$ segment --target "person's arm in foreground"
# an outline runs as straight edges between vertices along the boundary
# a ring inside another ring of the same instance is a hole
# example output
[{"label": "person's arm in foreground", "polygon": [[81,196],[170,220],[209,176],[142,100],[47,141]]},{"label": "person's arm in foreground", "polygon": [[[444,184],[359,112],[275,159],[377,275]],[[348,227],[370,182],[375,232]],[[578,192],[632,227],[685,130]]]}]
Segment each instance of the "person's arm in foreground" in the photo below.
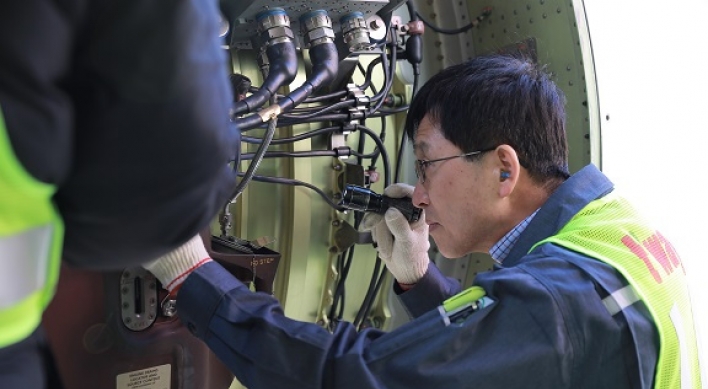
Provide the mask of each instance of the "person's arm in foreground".
[{"label": "person's arm in foreground", "polygon": [[[543,383],[550,387],[562,387],[561,365],[565,363],[556,351],[569,345],[551,340],[511,353],[499,353],[498,339],[513,343],[527,337],[545,338],[543,327],[560,320],[559,315],[521,306],[503,306],[495,303],[474,313],[459,323],[446,326],[441,313],[436,308],[390,333],[370,328],[359,332],[349,323],[341,322],[332,334],[316,324],[297,321],[285,317],[278,301],[269,294],[251,291],[221,266],[209,258],[198,236],[190,242],[166,256],[145,265],[173,293],[177,293],[177,313],[190,331],[205,342],[236,376],[241,383],[252,389],[265,388],[335,388],[340,389],[462,387],[488,388],[509,387],[524,387],[526,377],[543,372]],[[524,291],[524,297],[536,298],[543,305],[554,306],[546,294]],[[513,310],[516,320],[502,320]],[[511,368],[516,374],[507,374]]]},{"label": "person's arm in foreground", "polygon": [[57,190],[52,199],[66,227],[62,257],[68,264],[96,269],[118,269],[150,260],[180,245],[207,225],[226,201],[234,181],[227,164],[236,143],[230,141],[229,109],[232,99],[225,57],[218,35],[218,5],[210,0],[159,2],[109,0],[99,8],[90,2],[66,1],[56,4],[30,0],[9,3],[0,15],[0,106],[11,148],[20,164],[32,178]]}]

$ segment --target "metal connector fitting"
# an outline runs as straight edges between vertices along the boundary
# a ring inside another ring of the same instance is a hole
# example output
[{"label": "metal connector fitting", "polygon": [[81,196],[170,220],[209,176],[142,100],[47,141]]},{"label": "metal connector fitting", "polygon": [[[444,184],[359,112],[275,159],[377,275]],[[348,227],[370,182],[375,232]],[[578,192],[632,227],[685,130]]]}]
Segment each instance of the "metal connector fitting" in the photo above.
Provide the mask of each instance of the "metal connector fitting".
[{"label": "metal connector fitting", "polygon": [[368,27],[365,19],[363,13],[359,12],[353,12],[340,18],[340,22],[343,36],[343,41],[348,47],[350,52],[364,50],[370,47],[370,36]]},{"label": "metal connector fitting", "polygon": [[335,35],[332,26],[332,22],[325,10],[317,10],[307,13],[300,17],[301,31],[303,35],[306,45],[310,47],[325,43],[333,43]]},{"label": "metal connector fitting", "polygon": [[262,122],[266,123],[267,122],[275,118],[280,114],[282,110],[280,106],[277,104],[273,104],[275,105],[271,105],[264,109],[259,111],[258,114],[261,118]]},{"label": "metal connector fitting", "polygon": [[262,40],[267,45],[272,45],[284,42],[290,42],[294,39],[294,35],[290,27],[290,21],[284,10],[280,8],[276,8],[262,12],[256,15],[257,25],[257,30]]}]

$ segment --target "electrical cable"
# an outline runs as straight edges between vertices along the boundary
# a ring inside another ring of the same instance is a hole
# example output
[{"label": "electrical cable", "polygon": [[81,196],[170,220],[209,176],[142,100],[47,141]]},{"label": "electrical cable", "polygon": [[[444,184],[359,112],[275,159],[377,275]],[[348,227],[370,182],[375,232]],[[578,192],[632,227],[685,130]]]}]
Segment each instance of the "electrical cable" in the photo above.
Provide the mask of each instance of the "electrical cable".
[{"label": "electrical cable", "polygon": [[375,95],[377,93],[376,88],[372,85],[372,75],[374,67],[382,62],[382,55],[386,55],[382,51],[382,54],[378,56],[367,65],[366,71],[362,71],[363,67],[359,61],[358,65],[362,68],[360,70],[364,75],[365,79],[363,84],[358,86],[361,90],[365,90],[370,87]]},{"label": "electrical cable", "polygon": [[[378,296],[380,289],[384,282],[386,277],[390,273],[385,267],[378,273],[378,277],[370,294],[367,294],[361,309],[360,308],[361,318],[359,324],[356,328],[361,329],[361,325],[363,324],[362,320],[368,316],[375,301],[376,296]],[[372,281],[377,278],[375,272],[372,277]]]},{"label": "electrical cable", "polygon": [[[311,96],[305,99],[302,103],[310,103],[326,101],[338,98],[344,97],[348,93],[345,89],[341,91],[334,92],[324,95]],[[258,92],[259,88],[257,87],[253,87],[253,86],[248,89],[252,93]],[[275,93],[279,100],[285,96],[285,95]]]},{"label": "electrical cable", "polygon": [[[316,136],[330,133],[341,130],[340,125],[335,127],[328,127],[314,130],[303,133],[292,137],[286,138],[277,138],[272,140],[271,145],[287,144],[296,142],[302,140],[308,139]],[[247,137],[243,136],[240,140],[246,143],[256,144],[260,144],[263,140],[260,138]]]},{"label": "electrical cable", "polygon": [[[309,124],[321,122],[349,122],[353,119],[350,114],[328,114],[306,119],[288,119],[284,118],[278,122],[284,127],[296,125],[301,124]],[[367,118],[374,118],[379,117],[388,116],[396,112],[380,112],[378,111],[367,115]],[[263,125],[258,127],[253,127],[249,129],[259,128],[263,128]]]},{"label": "electrical cable", "polygon": [[[388,95],[393,84],[393,76],[395,72],[397,57],[397,51],[394,42],[391,52],[391,58],[390,67],[385,73],[385,81],[386,79],[385,87],[375,96],[370,101],[377,101],[377,95],[378,97],[378,102],[372,110],[371,108],[368,112],[367,117],[379,110],[384,102],[385,98],[384,97]],[[383,62],[385,67],[386,63],[387,56],[384,56]]]},{"label": "electrical cable", "polygon": [[313,96],[311,96],[307,98],[302,102],[304,103],[312,103],[326,101],[334,99],[343,97],[347,95],[348,91],[344,90],[343,91],[339,91],[330,93],[325,95]]},{"label": "electrical cable", "polygon": [[281,117],[283,118],[287,118],[308,119],[326,113],[343,108],[347,108],[356,105],[356,101],[352,100],[345,100],[322,108],[317,111],[305,114],[282,114]]},{"label": "electrical cable", "polygon": [[[340,276],[333,294],[333,301],[328,316],[331,319],[336,317],[337,321],[339,321],[343,318],[345,298],[345,282],[348,276],[353,261],[354,247],[356,246],[352,246],[345,252],[339,255],[339,272]],[[355,223],[354,229],[358,227],[358,223]],[[335,315],[336,309],[339,312]]]},{"label": "electrical cable", "polygon": [[[278,117],[273,117],[269,122],[265,138],[259,147],[251,163],[250,163],[246,173],[231,194],[229,202],[225,205],[227,206],[238,198],[252,178],[264,157],[272,139],[273,139],[277,125]],[[275,96],[270,98],[274,103]],[[236,164],[234,164],[234,170],[238,169],[237,168]]]},{"label": "electrical cable", "polygon": [[[346,211],[346,210],[336,203],[323,191],[317,187],[309,183],[303,181],[281,177],[262,176],[258,175],[252,175],[252,181],[293,186],[302,186],[312,190],[318,194],[324,201],[334,209],[341,212]],[[241,176],[245,174],[240,172],[236,174]]]},{"label": "electrical cable", "polygon": [[[401,136],[399,147],[399,151],[397,156],[397,160],[395,170],[395,175],[394,182],[399,182],[400,175],[402,166],[402,160],[404,152],[405,146],[407,143],[407,133],[403,132]],[[418,74],[415,74],[411,96],[411,100],[413,99],[417,91],[419,76]]]},{"label": "electrical cable", "polygon": [[[382,116],[381,119],[381,131],[379,135],[380,140],[381,138],[382,144],[385,140],[387,124],[384,116]],[[378,155],[373,158],[372,157],[371,164],[373,168],[376,164],[378,157]]]},{"label": "electrical cable", "polygon": [[[458,28],[450,29],[446,29],[433,24],[424,18],[420,13],[416,12],[417,17],[428,27],[434,31],[442,34],[453,35],[463,33],[477,26],[491,11],[487,7],[483,13],[483,14],[474,19],[468,24],[464,26]],[[412,1],[408,1],[409,4]]]},{"label": "electrical cable", "polygon": [[405,112],[409,109],[409,105],[404,105],[406,106],[402,106],[394,108],[389,109],[383,108],[380,109],[376,112],[387,114],[385,115],[390,115]]},{"label": "electrical cable", "polygon": [[[388,55],[386,53],[384,47],[384,51],[381,56],[382,60],[382,65],[384,72],[384,79],[383,86],[375,95],[370,98],[370,102],[381,102],[377,105],[379,106],[382,104],[387,94],[387,88],[390,79],[392,82],[392,73],[389,67]],[[392,56],[395,56],[395,48],[392,52]],[[375,112],[377,109],[373,109],[368,112]]]},{"label": "electrical cable", "polygon": [[[372,299],[372,294],[376,287],[377,281],[380,276],[381,269],[382,265],[382,261],[377,254],[375,263],[374,268],[368,289],[362,304],[362,308],[358,312],[355,318],[352,322],[356,329],[360,329],[363,321],[366,309],[364,308],[371,303]],[[383,271],[386,271],[386,268],[384,267]]]},{"label": "electrical cable", "polygon": [[[305,157],[309,158],[314,157],[331,157],[354,156],[362,158],[370,159],[379,154],[378,150],[368,154],[362,154],[347,147],[336,150],[320,150],[298,151],[269,151],[264,154],[262,158],[301,158]],[[241,155],[241,160],[248,160],[256,158],[258,154],[248,153]],[[348,155],[343,155],[346,150]]]},{"label": "electrical cable", "polygon": [[358,129],[364,132],[372,138],[375,142],[382,159],[384,166],[384,187],[389,187],[391,179],[390,174],[391,172],[390,167],[390,163],[389,159],[388,154],[382,141],[371,129],[362,125],[357,125]]}]

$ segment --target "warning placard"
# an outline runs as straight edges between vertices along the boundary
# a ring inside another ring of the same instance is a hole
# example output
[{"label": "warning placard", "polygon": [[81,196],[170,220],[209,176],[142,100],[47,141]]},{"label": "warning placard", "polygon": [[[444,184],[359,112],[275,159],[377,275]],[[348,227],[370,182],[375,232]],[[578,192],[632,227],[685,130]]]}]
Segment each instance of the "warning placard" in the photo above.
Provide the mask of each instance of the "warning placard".
[{"label": "warning placard", "polygon": [[121,374],[116,377],[116,389],[170,389],[171,371],[171,364],[166,364],[141,370],[138,370]]}]

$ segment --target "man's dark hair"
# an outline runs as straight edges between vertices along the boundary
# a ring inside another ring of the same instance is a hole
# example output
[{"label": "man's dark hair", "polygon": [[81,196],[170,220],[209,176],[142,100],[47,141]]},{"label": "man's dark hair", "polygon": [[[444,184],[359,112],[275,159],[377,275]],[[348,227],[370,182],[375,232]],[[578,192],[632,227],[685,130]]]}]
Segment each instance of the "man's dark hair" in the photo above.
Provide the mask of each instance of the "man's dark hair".
[{"label": "man's dark hair", "polygon": [[430,121],[437,125],[446,138],[465,152],[488,149],[504,144],[512,146],[518,154],[520,162],[535,182],[545,184],[559,183],[568,177],[568,153],[565,126],[565,98],[563,93],[550,79],[546,71],[529,60],[497,54],[477,57],[464,63],[448,67],[429,79],[414,98],[410,106],[404,130],[412,140],[421,121],[427,115]]}]

